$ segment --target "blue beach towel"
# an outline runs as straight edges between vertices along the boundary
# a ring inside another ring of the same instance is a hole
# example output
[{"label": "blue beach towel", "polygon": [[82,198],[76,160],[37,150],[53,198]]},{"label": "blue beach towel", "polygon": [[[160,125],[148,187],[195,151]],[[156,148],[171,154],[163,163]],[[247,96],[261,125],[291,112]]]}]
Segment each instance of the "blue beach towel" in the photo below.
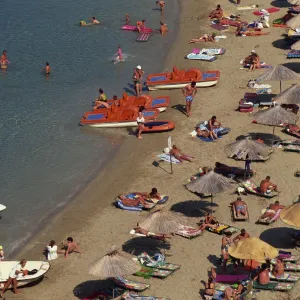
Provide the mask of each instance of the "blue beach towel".
[{"label": "blue beach towel", "polygon": [[[207,142],[213,142],[213,141],[210,137],[208,138],[200,136],[196,136],[201,140]],[[219,139],[223,137],[222,136],[218,136]]]}]

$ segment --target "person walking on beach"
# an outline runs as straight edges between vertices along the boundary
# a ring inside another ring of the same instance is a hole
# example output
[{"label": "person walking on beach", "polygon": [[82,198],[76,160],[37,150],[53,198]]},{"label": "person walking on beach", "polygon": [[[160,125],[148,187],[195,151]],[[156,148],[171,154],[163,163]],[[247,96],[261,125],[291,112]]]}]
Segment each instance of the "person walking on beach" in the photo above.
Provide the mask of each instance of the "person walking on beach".
[{"label": "person walking on beach", "polygon": [[184,96],[186,101],[186,114],[189,118],[191,115],[191,108],[193,100],[197,92],[196,83],[194,80],[192,83],[185,86],[182,90]]},{"label": "person walking on beach", "polygon": [[27,261],[28,260],[23,259],[10,271],[8,280],[7,281],[4,286],[2,291],[0,295],[0,298],[3,298],[3,296],[7,288],[8,289],[12,284],[15,295],[16,294],[19,294],[20,292],[17,288],[18,283],[16,278],[20,275],[18,274],[23,274],[23,276],[27,275],[28,273],[28,272],[25,268]]},{"label": "person walking on beach", "polygon": [[137,97],[142,93],[142,77],[144,73],[144,72],[139,64],[134,71],[134,73],[132,77],[134,84]]},{"label": "person walking on beach", "polygon": [[41,69],[45,71],[46,76],[49,76],[51,72],[51,68],[49,62],[46,62],[45,68]]},{"label": "person walking on beach", "polygon": [[156,1],[156,4],[159,5],[161,13],[164,9],[165,3],[164,1]]},{"label": "person walking on beach", "polygon": [[142,139],[143,137],[142,138],[141,134],[144,128],[145,118],[144,120],[143,112],[145,108],[144,106],[140,106],[139,109],[137,120],[138,128],[137,133],[137,137],[138,139]]}]

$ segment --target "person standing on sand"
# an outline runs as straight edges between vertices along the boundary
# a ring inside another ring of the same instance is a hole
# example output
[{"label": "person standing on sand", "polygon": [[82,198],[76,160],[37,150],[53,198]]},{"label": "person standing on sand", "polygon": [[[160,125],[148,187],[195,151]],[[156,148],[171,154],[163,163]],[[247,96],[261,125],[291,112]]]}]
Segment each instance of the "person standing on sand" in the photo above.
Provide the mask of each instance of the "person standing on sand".
[{"label": "person standing on sand", "polygon": [[140,106],[139,109],[138,116],[136,121],[137,121],[138,128],[137,133],[137,137],[138,139],[142,139],[143,137],[142,138],[141,134],[144,128],[145,120],[143,114],[144,108],[145,110],[144,106]]},{"label": "person standing on sand", "polygon": [[28,272],[25,268],[27,261],[28,260],[23,259],[10,271],[8,280],[7,281],[4,286],[2,291],[0,295],[0,298],[3,298],[3,296],[7,288],[8,289],[12,284],[15,295],[16,294],[19,294],[20,292],[17,288],[18,283],[16,278],[20,275],[18,274],[23,274],[23,276],[27,275],[28,273]]},{"label": "person standing on sand", "polygon": [[134,71],[134,73],[132,77],[132,79],[134,83],[135,88],[137,97],[142,93],[142,77],[144,73],[144,72],[139,64]]},{"label": "person standing on sand", "polygon": [[191,115],[191,109],[192,103],[194,98],[197,93],[196,83],[194,80],[192,83],[185,86],[182,90],[184,96],[186,101],[186,114],[189,118]]}]

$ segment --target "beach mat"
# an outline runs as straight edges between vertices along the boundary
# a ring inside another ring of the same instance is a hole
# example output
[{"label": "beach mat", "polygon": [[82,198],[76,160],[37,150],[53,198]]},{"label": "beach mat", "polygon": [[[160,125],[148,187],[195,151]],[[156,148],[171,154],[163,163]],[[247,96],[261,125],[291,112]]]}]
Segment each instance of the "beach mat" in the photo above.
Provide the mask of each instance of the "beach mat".
[{"label": "beach mat", "polygon": [[[212,142],[214,141],[210,138],[202,137],[203,136],[198,136],[196,137],[205,142]],[[223,137],[222,136],[218,136],[219,139]]]}]

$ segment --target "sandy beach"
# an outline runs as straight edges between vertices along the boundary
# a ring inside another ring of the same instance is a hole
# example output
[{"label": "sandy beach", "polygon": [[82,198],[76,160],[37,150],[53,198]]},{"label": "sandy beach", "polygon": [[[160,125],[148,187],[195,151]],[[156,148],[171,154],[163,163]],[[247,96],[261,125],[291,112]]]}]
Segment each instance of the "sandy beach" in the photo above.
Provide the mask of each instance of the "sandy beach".
[{"label": "sandy beach", "polygon": [[[210,207],[209,200],[199,201],[199,197],[191,193],[182,185],[202,166],[214,167],[215,161],[223,162],[229,165],[243,167],[244,163],[228,159],[224,153],[224,146],[236,140],[237,137],[251,133],[260,133],[261,138],[273,132],[271,127],[251,123],[251,115],[235,111],[244,93],[253,91],[246,87],[248,80],[262,74],[265,70],[248,71],[240,69],[239,61],[247,56],[252,49],[256,49],[262,60],[273,66],[280,63],[295,62],[284,57],[287,51],[280,48],[281,43],[276,42],[276,48],[272,43],[281,39],[285,29],[270,27],[264,31],[270,31],[269,35],[261,37],[236,37],[231,30],[223,33],[228,37],[215,44],[210,43],[188,44],[189,39],[215,31],[208,26],[207,14],[219,3],[227,14],[236,13],[236,7],[229,1],[188,0],[180,1],[181,7],[177,37],[162,70],[170,70],[175,65],[180,68],[198,67],[202,70],[220,70],[221,78],[216,87],[199,89],[192,108],[192,116],[188,119],[180,110],[185,101],[180,90],[157,92],[151,92],[151,95],[171,95],[171,107],[159,119],[170,119],[176,122],[176,128],[171,134],[173,142],[184,152],[194,157],[193,162],[174,166],[174,174],[169,174],[170,166],[166,163],[160,163],[157,168],[153,164],[157,155],[166,147],[169,133],[145,135],[141,141],[126,133],[125,141],[116,156],[90,185],[68,206],[50,221],[46,229],[37,235],[16,257],[31,260],[45,259],[42,253],[44,247],[51,239],[55,239],[58,244],[69,235],[79,242],[83,253],[79,255],[71,254],[66,261],[62,256],[51,264],[51,268],[43,281],[34,286],[21,289],[22,294],[14,296],[10,290],[6,292],[6,299],[75,299],[92,294],[103,283],[88,274],[88,268],[91,263],[105,254],[112,245],[121,246],[126,243],[125,249],[143,250],[150,245],[139,246],[133,237],[129,233],[139,220],[147,216],[147,212],[140,213],[124,211],[115,208],[112,204],[118,194],[129,191],[148,191],[155,186],[163,194],[169,195],[170,199],[164,207],[182,213],[189,217],[190,225],[195,225],[202,215],[200,210]],[[202,299],[199,293],[203,288],[202,280],[207,280],[207,271],[220,256],[221,236],[206,232],[192,241],[175,235],[171,240],[169,248],[166,252],[168,261],[182,265],[181,269],[165,280],[128,277],[138,281],[151,283],[151,287],[143,294],[168,297],[174,300],[185,299]],[[215,196],[214,214],[219,221],[245,229],[253,236],[260,237],[276,247],[298,253],[290,247],[288,229],[279,229],[287,226],[279,220],[271,226],[255,225],[262,209],[272,201],[278,199],[269,200],[250,195],[243,197],[249,206],[250,222],[232,223],[228,204],[236,198],[233,190]],[[256,171],[254,181],[259,182],[270,174],[272,182],[277,183],[281,192],[278,200],[284,205],[289,205],[300,192],[299,178],[294,177],[294,171],[300,167],[300,154],[284,152],[280,149],[276,149],[270,160],[264,163],[253,163],[252,168]],[[215,114],[225,127],[231,127],[231,132],[215,143],[207,143],[191,138],[189,134],[200,121],[207,120]],[[188,60],[184,57],[194,48],[209,47],[225,47],[227,52],[212,63]],[[288,296],[282,293],[261,292],[255,296],[259,299],[300,299],[299,282]],[[241,12],[241,19],[248,21],[256,19],[251,10]],[[281,8],[280,12],[271,14],[269,23],[285,14],[287,8]],[[276,128],[276,135],[283,139],[292,138]],[[279,82],[271,82],[273,93],[279,93]],[[259,4],[261,8],[271,7],[269,1],[261,0]],[[243,6],[255,4],[248,0],[242,1]],[[292,82],[284,82],[283,88],[289,87]],[[152,250],[158,246],[152,243]]]}]

